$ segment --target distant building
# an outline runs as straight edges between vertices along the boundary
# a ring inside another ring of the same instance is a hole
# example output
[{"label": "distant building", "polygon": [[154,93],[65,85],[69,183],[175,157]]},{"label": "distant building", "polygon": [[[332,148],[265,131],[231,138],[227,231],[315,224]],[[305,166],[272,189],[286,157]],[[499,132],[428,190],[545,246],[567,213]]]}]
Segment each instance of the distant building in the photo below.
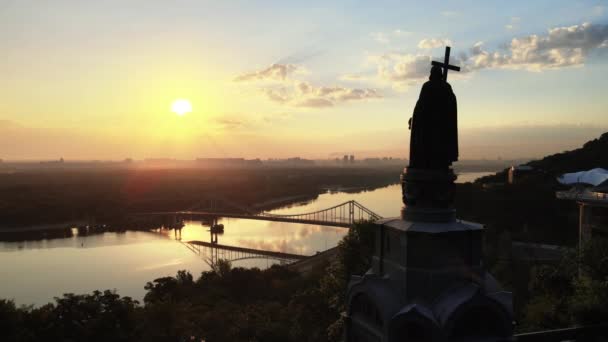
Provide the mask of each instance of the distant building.
[{"label": "distant building", "polygon": [[175,162],[176,160],[172,158],[148,158],[144,159],[145,162],[154,163],[172,162]]},{"label": "distant building", "polygon": [[[556,192],[556,197],[560,199],[576,201],[579,207],[579,244],[583,244],[591,240],[593,236],[599,236],[608,237],[608,178],[603,180],[596,174],[590,173],[590,171],[568,174],[559,177],[558,180],[564,184],[571,184],[575,186],[571,189],[566,191],[560,191]],[[588,184],[586,187],[582,184]]]},{"label": "distant building", "polygon": [[261,159],[255,159],[249,160],[242,158],[197,158],[196,161],[200,166],[212,168],[230,168],[249,167],[258,166],[262,164]]},{"label": "distant building", "polygon": [[50,165],[48,166],[54,165],[63,164],[65,163],[64,158],[60,158],[59,160],[43,161],[40,162],[41,165]]},{"label": "distant building", "polygon": [[363,162],[367,164],[376,164],[381,163],[382,160],[379,158],[367,158],[363,159]]},{"label": "distant building", "polygon": [[533,173],[535,169],[533,167],[526,165],[520,165],[518,166],[512,166],[509,168],[508,175],[508,183],[511,184],[515,184],[519,182],[526,177]]},{"label": "distant building", "polygon": [[354,163],[355,159],[354,155],[350,155],[349,159],[350,163]]},{"label": "distant building", "polygon": [[348,155],[344,155],[343,160],[343,161],[346,165],[347,161],[348,163],[349,157]]},{"label": "distant building", "polygon": [[299,157],[295,157],[293,158],[288,158],[286,161],[286,163],[290,166],[311,166],[315,165],[315,162],[312,160],[304,159]]}]

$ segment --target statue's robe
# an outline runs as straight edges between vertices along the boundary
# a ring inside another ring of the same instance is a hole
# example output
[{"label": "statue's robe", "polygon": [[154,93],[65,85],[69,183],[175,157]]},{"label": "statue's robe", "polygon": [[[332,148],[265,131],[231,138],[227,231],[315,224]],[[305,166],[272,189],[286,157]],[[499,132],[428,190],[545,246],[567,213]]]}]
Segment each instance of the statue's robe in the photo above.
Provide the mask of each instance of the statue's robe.
[{"label": "statue's robe", "polygon": [[411,129],[409,168],[430,169],[441,169],[448,168],[453,162],[458,160],[457,106],[456,98],[449,83],[442,80],[426,81],[423,86],[413,114]]}]

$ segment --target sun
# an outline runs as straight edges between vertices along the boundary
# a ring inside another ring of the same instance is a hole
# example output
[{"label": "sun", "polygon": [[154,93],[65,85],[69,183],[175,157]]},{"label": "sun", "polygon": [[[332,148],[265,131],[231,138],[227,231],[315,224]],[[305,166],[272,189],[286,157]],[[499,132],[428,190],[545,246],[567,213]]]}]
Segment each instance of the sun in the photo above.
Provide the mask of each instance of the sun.
[{"label": "sun", "polygon": [[171,107],[171,111],[180,116],[182,116],[192,111],[192,106],[189,100],[183,99],[177,99],[172,103]]}]

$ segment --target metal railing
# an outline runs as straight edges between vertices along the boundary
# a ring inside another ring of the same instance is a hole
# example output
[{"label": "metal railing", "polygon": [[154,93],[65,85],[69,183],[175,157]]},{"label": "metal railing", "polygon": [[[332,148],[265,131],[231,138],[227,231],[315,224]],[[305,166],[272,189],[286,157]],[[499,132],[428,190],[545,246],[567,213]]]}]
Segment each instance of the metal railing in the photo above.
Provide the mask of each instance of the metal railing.
[{"label": "metal railing", "polygon": [[521,342],[550,342],[575,341],[579,342],[608,341],[608,324],[601,324],[603,325],[598,325],[575,327],[526,333],[514,335],[514,341]]},{"label": "metal railing", "polygon": [[608,202],[608,194],[606,193],[589,191],[571,190],[565,191],[556,191],[556,199],[575,200],[597,201],[604,202]]}]

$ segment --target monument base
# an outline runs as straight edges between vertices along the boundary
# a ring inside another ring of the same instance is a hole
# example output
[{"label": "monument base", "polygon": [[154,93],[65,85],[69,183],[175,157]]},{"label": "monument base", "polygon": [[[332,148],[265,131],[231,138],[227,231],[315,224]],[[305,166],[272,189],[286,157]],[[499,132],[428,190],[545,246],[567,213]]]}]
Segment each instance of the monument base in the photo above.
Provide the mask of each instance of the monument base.
[{"label": "monument base", "polygon": [[482,247],[483,225],[459,220],[447,222],[430,222],[408,221],[397,218],[387,218],[376,222],[375,252],[372,258],[372,267],[365,275],[352,277],[347,292],[346,341],[478,341],[510,340],[513,332],[513,317],[512,294],[502,290],[494,278],[484,269]]},{"label": "monument base", "polygon": [[407,167],[401,175],[403,199],[404,206],[401,211],[401,218],[406,221],[429,222],[450,222],[455,220],[455,211],[452,206],[455,190],[455,184],[456,176],[452,169],[416,169]]}]

